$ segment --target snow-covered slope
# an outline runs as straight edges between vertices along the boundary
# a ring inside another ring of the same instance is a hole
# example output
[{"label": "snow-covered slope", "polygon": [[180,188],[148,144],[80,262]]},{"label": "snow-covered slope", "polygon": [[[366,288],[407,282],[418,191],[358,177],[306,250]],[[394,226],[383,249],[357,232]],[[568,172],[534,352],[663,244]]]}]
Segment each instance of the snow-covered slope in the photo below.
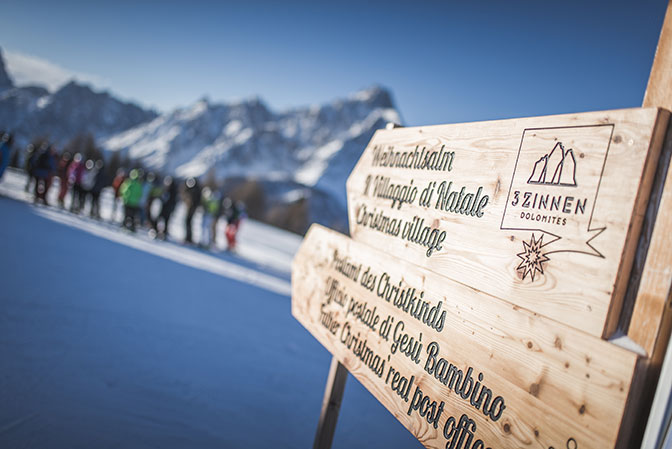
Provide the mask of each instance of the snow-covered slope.
[{"label": "snow-covered slope", "polygon": [[[289,268],[299,237],[245,221],[241,227],[240,254],[215,254],[121,231],[118,226],[95,221],[51,207],[31,206],[2,196],[27,199],[23,189],[25,178],[18,172],[8,171],[0,182],[0,352],[1,368],[0,448],[159,448],[166,449],[217,448],[306,448],[313,440],[331,356],[290,314]],[[422,448],[421,444],[358,382],[348,381],[333,448]],[[266,266],[284,260],[282,271]],[[110,211],[103,205],[104,216]]]},{"label": "snow-covered slope", "polygon": [[[288,282],[292,260],[301,242],[301,237],[247,218],[241,226],[235,256],[225,252],[224,222],[217,227],[218,244],[212,252],[206,252],[175,243],[183,241],[186,232],[185,223],[186,208],[183,203],[179,203],[169,223],[171,238],[167,243],[152,239],[142,232],[131,235],[121,230],[119,226],[124,217],[120,207],[115,207],[113,192],[111,188],[103,189],[101,200],[101,220],[88,219],[87,214],[75,215],[55,207],[37,207],[36,211],[41,215],[106,239],[118,242],[180,263],[253,284],[283,294],[289,294],[290,290]],[[9,168],[0,181],[0,204],[5,197],[32,204],[33,197],[32,193],[25,192],[26,176],[22,171]],[[49,204],[58,204],[59,179],[55,178],[53,187],[49,190],[48,199]],[[198,211],[194,218],[193,225],[195,241],[200,241],[202,213]],[[69,194],[66,198],[66,211],[70,204],[71,197]],[[232,262],[246,267],[232,266]]]},{"label": "snow-covered slope", "polygon": [[328,198],[343,217],[342,223],[337,223],[336,227],[345,229],[345,181],[373,133],[388,122],[401,122],[400,117],[392,102],[390,92],[380,87],[374,87],[324,105],[299,108],[277,113],[271,110],[258,98],[232,104],[212,104],[202,99],[190,107],[174,111],[105,140],[102,145],[108,152],[118,152],[140,160],[150,169],[182,177],[214,177],[219,180],[229,177],[255,178],[263,182],[268,194],[272,190],[288,191],[285,200],[289,202],[299,197],[311,199],[310,210],[311,221],[318,221],[334,226],[333,220],[323,220],[324,198]]}]

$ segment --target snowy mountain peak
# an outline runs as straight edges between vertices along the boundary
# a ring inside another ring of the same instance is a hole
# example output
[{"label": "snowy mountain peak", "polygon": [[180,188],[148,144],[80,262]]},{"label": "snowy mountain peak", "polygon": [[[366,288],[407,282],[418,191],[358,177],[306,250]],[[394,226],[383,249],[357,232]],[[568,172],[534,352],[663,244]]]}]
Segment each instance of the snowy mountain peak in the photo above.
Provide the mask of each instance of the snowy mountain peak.
[{"label": "snowy mountain peak", "polygon": [[[108,151],[119,151],[141,159],[150,168],[182,176],[202,176],[212,169],[221,177],[244,175],[264,176],[270,172],[284,171],[288,178],[294,178],[297,171],[316,158],[325,163],[334,153],[335,142],[345,142],[364,134],[371,135],[379,120],[400,121],[399,116],[393,105],[389,91],[379,87],[374,87],[322,106],[313,106],[276,113],[268,109],[262,100],[257,97],[229,104],[212,104],[205,98],[188,107],[171,112],[107,140],[102,144]],[[309,176],[316,181],[319,175]]]},{"label": "snowy mountain peak", "polygon": [[199,100],[192,105],[186,108],[177,111],[183,120],[193,120],[200,116],[204,113],[210,108],[210,104],[208,99],[204,98]]},{"label": "snowy mountain peak", "polygon": [[345,218],[345,181],[375,130],[382,128],[390,121],[400,123],[401,119],[393,104],[391,94],[386,89],[376,86],[323,105],[296,108],[281,112],[274,112],[258,97],[236,102],[214,104],[202,99],[188,107],[171,112],[105,140],[102,145],[108,152],[117,152],[139,160],[149,169],[181,177],[215,177],[220,180],[231,178],[255,179],[267,185],[266,195],[284,199],[304,197],[309,192],[333,204],[332,210],[340,222],[336,224],[322,220],[324,224],[343,229]]},{"label": "snowy mountain peak", "polygon": [[5,64],[4,58],[2,54],[2,50],[0,47],[0,91],[13,88],[14,84],[11,78],[6,69]]},{"label": "snowy mountain peak", "polygon": [[371,87],[351,94],[349,98],[354,101],[367,103],[368,104],[380,108],[394,108],[390,92],[386,89],[380,86],[373,86]]},{"label": "snowy mountain peak", "polygon": [[15,87],[0,92],[0,121],[4,128],[14,133],[17,147],[22,147],[36,137],[44,136],[60,148],[80,134],[90,134],[97,138],[104,138],[156,118],[156,113],[150,110],[146,110],[134,104],[121,101],[106,92],[96,92],[91,87],[71,81],[52,94],[42,87],[37,86]]}]

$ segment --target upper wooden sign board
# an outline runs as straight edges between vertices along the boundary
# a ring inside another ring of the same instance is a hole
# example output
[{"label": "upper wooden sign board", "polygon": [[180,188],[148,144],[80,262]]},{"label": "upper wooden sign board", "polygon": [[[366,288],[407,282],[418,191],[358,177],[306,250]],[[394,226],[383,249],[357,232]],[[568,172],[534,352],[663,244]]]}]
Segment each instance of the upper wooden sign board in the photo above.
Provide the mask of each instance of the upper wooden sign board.
[{"label": "upper wooden sign board", "polygon": [[669,115],[665,110],[646,108],[437,126],[377,130],[347,182],[350,235],[359,241],[471,287],[597,336],[607,336],[616,328],[642,220]]}]

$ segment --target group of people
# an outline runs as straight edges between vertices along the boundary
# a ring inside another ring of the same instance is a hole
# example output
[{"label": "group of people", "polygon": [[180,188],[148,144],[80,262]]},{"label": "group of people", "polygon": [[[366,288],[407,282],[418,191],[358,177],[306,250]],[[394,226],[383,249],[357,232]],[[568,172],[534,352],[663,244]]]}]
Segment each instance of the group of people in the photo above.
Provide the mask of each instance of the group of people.
[{"label": "group of people", "polygon": [[[239,201],[235,202],[209,187],[201,187],[199,181],[193,177],[186,180],[180,190],[172,176],[166,176],[160,181],[151,171],[145,175],[143,169],[132,169],[127,176],[124,170],[120,169],[112,182],[115,201],[115,215],[117,203],[124,206],[122,226],[134,233],[138,227],[150,227],[150,233],[164,240],[168,235],[168,224],[178,202],[180,196],[186,207],[185,224],[185,243],[198,244],[204,248],[217,248],[217,227],[220,220],[224,220],[227,249],[232,250],[236,247],[238,229],[245,215],[245,205]],[[200,207],[202,214],[200,242],[195,242],[193,235],[193,218]],[[158,203],[158,213],[153,214],[154,205]]]},{"label": "group of people", "polygon": [[100,220],[100,197],[103,189],[109,185],[109,181],[103,160],[84,159],[80,153],[72,154],[66,150],[59,154],[53,145],[45,142],[38,147],[31,145],[27,148],[24,168],[27,175],[27,181],[25,187],[26,192],[33,192],[33,199],[35,203],[48,204],[47,197],[50,190],[54,184],[54,180],[58,180],[58,203],[61,208],[65,208],[66,198],[70,193],[69,210],[74,213],[82,213],[88,202],[90,216]]},{"label": "group of people", "polygon": [[185,242],[193,244],[193,218],[200,206],[202,211],[201,232],[201,245],[207,247],[216,247],[217,226],[221,219],[226,222],[225,233],[228,248],[233,249],[236,245],[236,237],[241,222],[246,216],[244,203],[240,201],[235,202],[230,198],[223,195],[219,190],[208,187],[202,187],[196,178],[191,177],[185,181],[183,199],[187,209],[185,224],[186,233]]},{"label": "group of people", "polygon": [[[186,204],[185,224],[185,243],[198,245],[208,249],[217,248],[217,225],[224,220],[227,249],[232,250],[236,248],[238,228],[245,215],[245,205],[226,196],[217,189],[202,187],[197,179],[192,177],[181,184],[168,175],[159,180],[154,173],[137,168],[127,171],[121,167],[113,177],[109,176],[103,160],[86,159],[79,153],[72,154],[66,150],[59,154],[53,145],[46,142],[37,147],[30,144],[27,148],[24,167],[28,178],[25,187],[26,192],[32,192],[35,203],[48,204],[47,197],[54,180],[58,180],[58,206],[66,209],[66,199],[70,194],[69,211],[76,214],[83,214],[88,205],[88,213],[92,218],[100,219],[100,197],[104,188],[111,187],[113,193],[112,222],[118,214],[118,207],[123,207],[122,228],[135,233],[139,229],[146,229],[152,237],[164,239],[168,237],[170,219],[180,199]],[[9,160],[12,136],[0,131],[0,179]],[[201,232],[199,242],[194,242],[193,219],[199,208],[202,212]]]}]

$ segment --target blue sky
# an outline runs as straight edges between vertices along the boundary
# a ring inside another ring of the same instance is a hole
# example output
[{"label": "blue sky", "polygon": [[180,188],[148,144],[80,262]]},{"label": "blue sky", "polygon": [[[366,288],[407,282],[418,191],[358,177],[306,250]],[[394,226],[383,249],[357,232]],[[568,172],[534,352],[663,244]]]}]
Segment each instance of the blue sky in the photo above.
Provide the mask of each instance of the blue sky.
[{"label": "blue sky", "polygon": [[447,123],[640,106],[667,4],[665,0],[618,2],[561,1],[439,2],[290,2],[250,1],[237,3],[219,2],[58,2],[59,10],[50,2],[4,0],[0,44],[9,54],[46,61],[123,97],[165,110],[187,105],[206,95],[213,101],[227,101],[260,95],[274,110],[325,102],[377,83],[389,88],[407,125]]}]

